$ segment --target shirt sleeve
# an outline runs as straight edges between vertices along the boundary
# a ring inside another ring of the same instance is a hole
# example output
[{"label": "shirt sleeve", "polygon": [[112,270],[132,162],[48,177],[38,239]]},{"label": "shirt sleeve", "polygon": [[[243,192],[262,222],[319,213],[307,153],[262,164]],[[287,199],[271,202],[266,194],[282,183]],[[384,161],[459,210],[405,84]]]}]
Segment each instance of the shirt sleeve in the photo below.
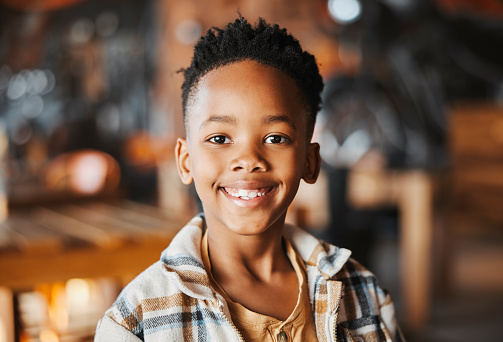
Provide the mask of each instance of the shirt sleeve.
[{"label": "shirt sleeve", "polygon": [[143,341],[131,332],[119,324],[106,314],[102,319],[98,322],[94,339],[95,342],[108,342],[112,341],[129,342],[138,342]]},{"label": "shirt sleeve", "polygon": [[398,326],[395,314],[395,309],[394,304],[389,293],[386,293],[386,296],[380,308],[381,317],[386,328],[391,335],[392,341],[397,342],[401,342],[405,341],[400,328]]}]

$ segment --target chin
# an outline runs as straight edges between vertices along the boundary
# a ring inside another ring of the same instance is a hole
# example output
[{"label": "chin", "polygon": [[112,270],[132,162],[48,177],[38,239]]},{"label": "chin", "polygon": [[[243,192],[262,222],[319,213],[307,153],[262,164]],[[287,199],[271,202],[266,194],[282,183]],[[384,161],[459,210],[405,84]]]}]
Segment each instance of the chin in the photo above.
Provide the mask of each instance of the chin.
[{"label": "chin", "polygon": [[263,233],[268,230],[269,226],[258,225],[254,224],[251,223],[247,224],[243,222],[240,222],[240,224],[228,224],[226,225],[229,230],[239,235],[246,236],[259,235]]},{"label": "chin", "polygon": [[[237,222],[224,222],[228,229],[239,235],[247,236],[258,235],[262,234],[266,232],[270,229],[274,227],[278,223],[282,221],[281,219],[282,217],[284,222],[284,215],[282,215],[278,218],[272,220],[270,217],[264,218],[258,218],[254,219],[250,217],[242,217],[237,220]],[[283,226],[281,223],[281,230]]]}]

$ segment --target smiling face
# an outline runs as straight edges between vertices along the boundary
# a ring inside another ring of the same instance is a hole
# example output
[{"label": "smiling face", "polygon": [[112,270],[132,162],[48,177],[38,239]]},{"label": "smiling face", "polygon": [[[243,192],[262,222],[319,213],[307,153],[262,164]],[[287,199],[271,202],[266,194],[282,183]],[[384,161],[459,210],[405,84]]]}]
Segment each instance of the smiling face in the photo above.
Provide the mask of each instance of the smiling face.
[{"label": "smiling face", "polygon": [[197,192],[202,202],[207,224],[211,229],[222,229],[243,235],[254,235],[263,233],[273,226],[282,229],[286,212],[296,193],[301,179],[312,184],[316,179],[320,168],[319,145],[308,141],[306,124],[307,114],[303,98],[294,80],[278,69],[247,60],[222,66],[203,76],[194,90],[186,112],[188,116],[187,140],[178,139],[176,151],[177,161],[182,181],[187,184],[194,180]]}]

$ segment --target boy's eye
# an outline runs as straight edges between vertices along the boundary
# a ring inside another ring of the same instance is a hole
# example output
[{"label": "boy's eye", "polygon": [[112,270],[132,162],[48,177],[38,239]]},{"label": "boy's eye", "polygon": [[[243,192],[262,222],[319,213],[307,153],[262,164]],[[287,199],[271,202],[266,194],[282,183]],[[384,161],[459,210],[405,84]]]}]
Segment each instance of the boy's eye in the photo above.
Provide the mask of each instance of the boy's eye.
[{"label": "boy's eye", "polygon": [[216,144],[227,144],[231,143],[230,139],[228,137],[221,135],[217,135],[219,136],[214,136],[209,139],[208,141],[209,141]]},{"label": "boy's eye", "polygon": [[283,136],[279,135],[272,135],[267,137],[266,136],[265,142],[268,143],[273,144],[277,144],[288,143],[290,140],[287,138]]}]

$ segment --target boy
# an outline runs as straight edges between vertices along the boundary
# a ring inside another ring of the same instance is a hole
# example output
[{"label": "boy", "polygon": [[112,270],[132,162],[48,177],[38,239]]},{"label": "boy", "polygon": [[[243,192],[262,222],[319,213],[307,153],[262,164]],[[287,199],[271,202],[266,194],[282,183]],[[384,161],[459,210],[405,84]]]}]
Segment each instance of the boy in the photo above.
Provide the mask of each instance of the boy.
[{"label": "boy", "polygon": [[315,183],[320,167],[319,144],[310,142],[319,105],[323,83],[313,56],[302,50],[297,40],[276,25],[270,26],[261,19],[254,28],[242,16],[224,29],[210,29],[195,47],[193,62],[184,72],[183,99],[186,139],[178,139],[175,151],[180,176],[184,184],[194,182],[204,210],[179,232],[157,262],[130,283],[98,324],[96,341],[402,341],[395,321],[393,305],[389,296],[378,284],[374,276],[349,257],[350,252],[322,242],[298,228],[284,224],[286,212],[296,193],[301,179],[309,183]]}]

